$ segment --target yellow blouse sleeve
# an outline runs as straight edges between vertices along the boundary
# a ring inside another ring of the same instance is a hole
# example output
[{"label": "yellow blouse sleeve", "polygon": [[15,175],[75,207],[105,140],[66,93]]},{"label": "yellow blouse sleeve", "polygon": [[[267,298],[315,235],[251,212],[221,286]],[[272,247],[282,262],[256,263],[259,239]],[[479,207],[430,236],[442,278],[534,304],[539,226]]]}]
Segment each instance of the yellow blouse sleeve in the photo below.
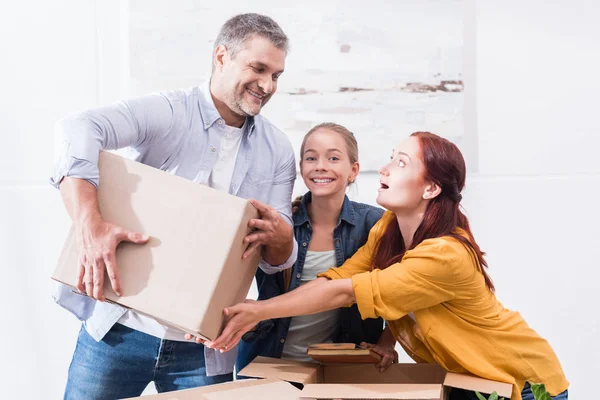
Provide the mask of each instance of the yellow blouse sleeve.
[{"label": "yellow blouse sleeve", "polygon": [[372,228],[369,233],[367,242],[360,248],[357,251],[352,257],[348,259],[339,267],[332,268],[318,275],[318,277],[325,277],[329,279],[343,279],[353,277],[351,276],[371,270],[374,252],[374,249],[379,239],[383,234],[389,222],[390,213],[393,218],[394,214],[390,212],[386,212],[382,217]]},{"label": "yellow blouse sleeve", "polygon": [[457,274],[457,266],[466,263],[473,263],[468,251],[461,243],[451,237],[445,237],[425,240],[412,250],[407,251],[401,262],[394,264],[383,270],[375,270],[371,272],[363,272],[352,276],[352,282],[358,307],[363,319],[368,318],[382,317],[386,320],[391,321],[399,319],[411,312],[426,308],[453,299],[456,295],[455,291]]}]

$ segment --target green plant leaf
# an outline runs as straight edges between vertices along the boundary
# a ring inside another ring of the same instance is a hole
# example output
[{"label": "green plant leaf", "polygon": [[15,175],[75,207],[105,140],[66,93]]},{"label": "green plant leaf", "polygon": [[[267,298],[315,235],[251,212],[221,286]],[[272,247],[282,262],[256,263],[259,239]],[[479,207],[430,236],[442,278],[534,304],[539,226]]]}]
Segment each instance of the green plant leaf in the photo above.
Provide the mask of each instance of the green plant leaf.
[{"label": "green plant leaf", "polygon": [[548,392],[547,392],[544,384],[536,384],[530,383],[532,392],[533,392],[534,398],[536,400],[552,400],[552,399]]},{"label": "green plant leaf", "polygon": [[492,393],[488,399],[487,399],[482,395],[478,392],[475,392],[475,393],[479,400],[504,400],[504,398],[498,398],[498,394],[495,392]]}]

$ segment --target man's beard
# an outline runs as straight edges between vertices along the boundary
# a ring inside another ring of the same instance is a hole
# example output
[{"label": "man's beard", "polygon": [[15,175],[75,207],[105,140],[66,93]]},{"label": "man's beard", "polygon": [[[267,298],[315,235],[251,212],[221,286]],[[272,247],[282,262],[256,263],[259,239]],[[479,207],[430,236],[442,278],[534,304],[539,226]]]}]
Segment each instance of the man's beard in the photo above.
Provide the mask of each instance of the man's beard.
[{"label": "man's beard", "polygon": [[259,114],[261,110],[260,106],[256,112],[248,109],[246,108],[245,110],[243,100],[237,103],[237,106],[242,113],[241,115],[248,117],[253,116],[255,116]]},{"label": "man's beard", "polygon": [[247,107],[244,107],[244,101],[243,96],[232,96],[231,100],[229,103],[230,108],[234,113],[244,117],[249,117],[257,115],[260,113],[260,107],[256,113],[252,111],[247,109]]}]

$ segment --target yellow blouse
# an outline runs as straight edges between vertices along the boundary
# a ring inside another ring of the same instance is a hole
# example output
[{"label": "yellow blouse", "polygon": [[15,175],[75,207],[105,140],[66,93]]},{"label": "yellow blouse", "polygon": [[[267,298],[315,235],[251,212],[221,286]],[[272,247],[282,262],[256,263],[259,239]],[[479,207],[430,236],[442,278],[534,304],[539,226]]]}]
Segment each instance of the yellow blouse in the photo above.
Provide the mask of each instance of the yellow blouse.
[{"label": "yellow blouse", "polygon": [[375,245],[395,215],[388,211],[372,229],[367,243],[340,267],[331,269],[319,275],[331,279],[351,278],[358,307],[363,319],[381,317],[385,319],[396,339],[416,362],[437,363],[449,371],[460,373],[468,372],[480,377],[514,384],[512,400],[520,400],[525,382],[544,383],[549,393],[554,396],[566,390],[569,386],[556,355],[548,342],[529,327],[519,313],[505,309],[495,296],[486,286],[476,258],[461,242],[449,236],[425,240],[413,249],[406,252],[401,261],[383,270],[371,270]]}]

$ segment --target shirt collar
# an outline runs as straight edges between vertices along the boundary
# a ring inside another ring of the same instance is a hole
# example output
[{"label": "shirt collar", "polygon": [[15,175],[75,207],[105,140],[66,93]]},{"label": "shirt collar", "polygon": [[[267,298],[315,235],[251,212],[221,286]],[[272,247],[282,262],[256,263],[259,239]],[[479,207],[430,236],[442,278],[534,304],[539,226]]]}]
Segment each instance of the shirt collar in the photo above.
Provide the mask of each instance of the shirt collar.
[{"label": "shirt collar", "polygon": [[[207,130],[217,121],[222,118],[215,106],[210,90],[210,79],[201,85],[200,88],[201,96],[199,96],[199,109],[202,117],[205,131]],[[255,128],[255,117],[247,117],[245,123],[246,127],[246,131],[249,135],[253,133]]]},{"label": "shirt collar", "polygon": [[[312,201],[312,194],[309,190],[302,198],[300,205],[298,209],[294,215],[294,226],[300,226],[306,223],[310,223],[307,209],[307,205]],[[345,194],[341,212],[338,218],[338,222],[336,226],[338,226],[342,220],[352,225],[355,225],[355,212],[354,207],[348,197]]]}]

